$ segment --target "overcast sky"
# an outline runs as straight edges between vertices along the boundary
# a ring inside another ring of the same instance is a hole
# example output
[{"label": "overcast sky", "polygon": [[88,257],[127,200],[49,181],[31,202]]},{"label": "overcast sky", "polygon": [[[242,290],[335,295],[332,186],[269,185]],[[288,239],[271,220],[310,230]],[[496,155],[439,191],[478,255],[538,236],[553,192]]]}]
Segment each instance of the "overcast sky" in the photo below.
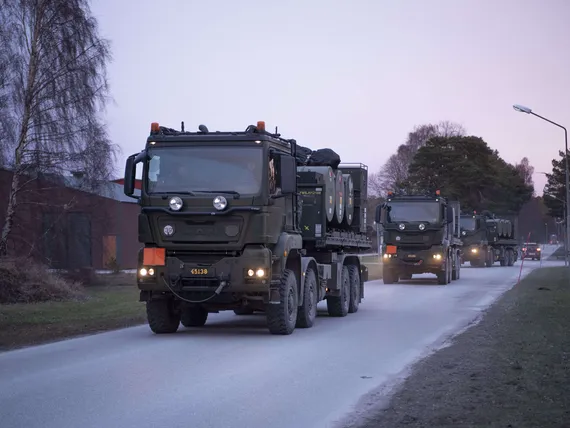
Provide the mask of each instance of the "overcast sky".
[{"label": "overcast sky", "polygon": [[[563,131],[535,117],[513,111],[512,103],[525,104],[543,116],[570,126],[570,1],[560,0],[240,0],[161,0],[93,0],[92,9],[101,26],[102,35],[112,41],[114,60],[108,69],[115,103],[108,111],[111,138],[121,146],[120,170],[127,155],[142,150],[153,120],[177,129],[183,119],[188,130],[204,123],[212,130],[242,130],[259,120],[265,120],[268,127],[311,148],[332,147],[347,162],[364,162],[375,173],[416,125],[448,120],[461,123],[471,135],[480,136],[506,160],[513,163],[527,155],[536,171],[551,172],[551,161],[564,146]],[[544,175],[534,174],[536,192],[541,195],[545,180]]]}]

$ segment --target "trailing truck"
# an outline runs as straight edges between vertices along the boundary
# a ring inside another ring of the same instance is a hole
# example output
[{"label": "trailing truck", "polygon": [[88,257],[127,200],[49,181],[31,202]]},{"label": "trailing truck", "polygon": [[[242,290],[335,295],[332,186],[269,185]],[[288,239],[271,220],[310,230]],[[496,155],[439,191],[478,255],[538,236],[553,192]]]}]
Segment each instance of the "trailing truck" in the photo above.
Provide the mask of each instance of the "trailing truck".
[{"label": "trailing truck", "polygon": [[509,218],[500,218],[488,211],[484,211],[478,214],[475,210],[473,213],[466,213],[461,215],[461,238],[463,242],[463,249],[462,258],[463,262],[469,262],[472,267],[491,267],[495,262],[499,261],[501,266],[513,266],[519,256],[518,237],[518,218],[513,216]]},{"label": "trailing truck", "polygon": [[240,315],[264,312],[270,334],[289,335],[297,328],[309,328],[314,325],[318,301],[326,301],[329,316],[340,317],[357,312],[364,295],[364,283],[368,278],[368,270],[360,262],[358,254],[370,250],[372,243],[366,232],[367,167],[362,164],[341,164],[338,155],[330,149],[310,150],[265,129],[265,123],[260,121],[242,131],[212,132],[202,124],[196,132],[185,132],[183,121],[180,131],[153,123],[144,150],[129,157],[125,164],[124,193],[133,198],[136,166],[142,164],[142,188],[138,202],[141,208],[138,220],[138,238],[143,247],[139,254],[137,281],[141,302],[145,302],[149,328],[156,334],[175,333],[181,324],[186,327],[202,327],[210,314],[230,310]]},{"label": "trailing truck", "polygon": [[385,203],[377,207],[376,220],[383,228],[383,278],[384,284],[391,284],[401,280],[411,279],[414,274],[432,273],[436,275],[439,284],[446,285],[452,281],[460,278],[460,251],[461,245],[459,223],[460,209],[458,201],[449,201],[441,195],[438,189],[434,195],[395,195],[390,192]]}]

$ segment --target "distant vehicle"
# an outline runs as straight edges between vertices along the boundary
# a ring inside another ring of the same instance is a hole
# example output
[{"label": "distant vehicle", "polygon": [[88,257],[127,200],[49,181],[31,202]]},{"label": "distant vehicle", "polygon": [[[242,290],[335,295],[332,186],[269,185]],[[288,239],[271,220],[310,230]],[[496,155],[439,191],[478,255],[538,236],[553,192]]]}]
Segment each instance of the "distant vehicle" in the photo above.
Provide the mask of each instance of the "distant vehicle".
[{"label": "distant vehicle", "polygon": [[498,260],[501,266],[512,266],[518,260],[518,240],[515,238],[518,234],[518,220],[515,216],[509,219],[496,217],[488,211],[484,211],[479,214],[475,212],[461,215],[461,238],[463,242],[463,261],[469,261],[472,267],[490,267]]},{"label": "distant vehicle", "polygon": [[444,285],[448,284],[453,280],[459,279],[461,263],[460,255],[459,222],[460,210],[458,201],[447,201],[437,189],[436,194],[428,195],[389,195],[386,203],[377,207],[376,216],[376,221],[383,225],[384,246],[383,251],[383,284],[390,284],[402,280],[411,279],[413,274],[431,273],[436,275],[439,284]]},{"label": "distant vehicle", "polygon": [[539,244],[535,243],[528,243],[522,248],[522,252],[523,258],[530,258],[533,260],[540,260],[541,258],[541,249]]},{"label": "distant vehicle", "polygon": [[554,245],[558,245],[559,243],[558,238],[556,234],[552,234],[549,239],[549,244]]}]

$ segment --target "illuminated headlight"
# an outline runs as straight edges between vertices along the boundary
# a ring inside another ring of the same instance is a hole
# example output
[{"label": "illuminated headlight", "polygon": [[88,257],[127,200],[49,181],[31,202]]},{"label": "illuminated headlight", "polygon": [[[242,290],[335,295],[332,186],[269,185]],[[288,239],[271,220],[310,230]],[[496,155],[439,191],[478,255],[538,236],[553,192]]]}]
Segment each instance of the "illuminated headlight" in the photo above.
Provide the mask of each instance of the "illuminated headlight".
[{"label": "illuminated headlight", "polygon": [[461,233],[464,237],[466,235],[466,231],[462,231]]},{"label": "illuminated headlight", "polygon": [[536,251],[539,252],[542,250],[539,248],[537,248]]},{"label": "illuminated headlight", "polygon": [[478,253],[478,249],[476,248],[472,248],[471,251],[473,253]]},{"label": "illuminated headlight", "polygon": [[405,224],[401,223],[398,225],[399,230],[404,230],[405,228]]},{"label": "illuminated headlight", "polygon": [[171,225],[166,225],[163,229],[163,231],[164,235],[168,236],[172,236],[174,234],[175,230],[173,226]]},{"label": "illuminated headlight", "polygon": [[255,277],[254,276],[258,278],[262,278],[265,277],[266,273],[266,272],[264,269],[260,268],[256,269],[248,269],[247,272],[247,276],[251,278]]},{"label": "illuminated headlight", "polygon": [[435,254],[434,253],[433,258],[437,260],[441,260],[442,259],[442,255],[440,254]]},{"label": "illuminated headlight", "polygon": [[383,257],[385,259],[391,258],[393,256],[390,254],[384,254]]},{"label": "illuminated headlight", "polygon": [[171,210],[175,211],[179,211],[182,207],[183,203],[181,198],[177,196],[173,197],[169,200],[169,206]]},{"label": "illuminated headlight", "polygon": [[213,205],[216,209],[220,211],[225,209],[227,206],[227,201],[225,197],[223,196],[216,196],[213,200]]},{"label": "illuminated headlight", "polygon": [[426,227],[425,224],[421,224],[418,226],[420,231],[421,229],[422,231],[425,230]]},{"label": "illuminated headlight", "polygon": [[142,277],[150,276],[154,276],[155,272],[153,268],[148,268],[150,269],[145,268],[141,268],[139,271],[139,275]]}]

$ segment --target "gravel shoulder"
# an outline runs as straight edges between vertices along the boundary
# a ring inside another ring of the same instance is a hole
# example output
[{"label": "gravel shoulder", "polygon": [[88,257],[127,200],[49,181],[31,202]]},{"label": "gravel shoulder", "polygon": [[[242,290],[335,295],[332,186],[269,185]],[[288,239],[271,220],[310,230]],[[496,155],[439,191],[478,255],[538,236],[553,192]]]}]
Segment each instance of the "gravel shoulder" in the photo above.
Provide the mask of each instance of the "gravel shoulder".
[{"label": "gravel shoulder", "polygon": [[368,413],[363,420],[346,425],[351,428],[406,427],[494,427],[531,428],[570,427],[570,278],[565,267],[536,269],[487,310],[480,322],[455,338],[451,346],[441,349],[415,366],[411,374],[382,408]]}]

